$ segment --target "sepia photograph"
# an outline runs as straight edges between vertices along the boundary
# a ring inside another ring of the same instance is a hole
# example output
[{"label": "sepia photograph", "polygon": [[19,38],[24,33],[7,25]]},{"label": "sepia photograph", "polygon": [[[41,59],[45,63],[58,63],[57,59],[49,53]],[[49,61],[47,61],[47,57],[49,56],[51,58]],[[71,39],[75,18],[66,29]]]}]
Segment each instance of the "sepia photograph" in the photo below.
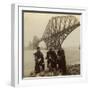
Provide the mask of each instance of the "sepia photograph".
[{"label": "sepia photograph", "polygon": [[30,77],[43,77],[62,76],[67,76],[76,75],[80,75],[81,70],[80,65],[81,67],[80,58],[80,23],[81,13],[58,12],[38,11],[23,10],[22,13],[22,74],[23,78]]}]

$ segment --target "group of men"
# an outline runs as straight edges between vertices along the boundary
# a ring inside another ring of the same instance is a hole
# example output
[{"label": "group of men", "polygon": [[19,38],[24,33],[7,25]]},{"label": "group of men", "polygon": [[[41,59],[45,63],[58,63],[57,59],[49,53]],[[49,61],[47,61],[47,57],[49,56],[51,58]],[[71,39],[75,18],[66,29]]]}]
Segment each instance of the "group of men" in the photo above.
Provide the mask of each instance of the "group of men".
[{"label": "group of men", "polygon": [[[57,51],[57,53],[54,49],[50,48],[47,52],[46,56],[47,62],[47,67],[50,72],[58,71],[62,73],[62,75],[66,75],[66,66],[65,55],[64,50],[60,47]],[[34,53],[35,59],[35,72],[36,74],[41,72],[44,71],[45,71],[45,67],[44,56],[40,49],[40,47],[37,47],[37,51]]]}]

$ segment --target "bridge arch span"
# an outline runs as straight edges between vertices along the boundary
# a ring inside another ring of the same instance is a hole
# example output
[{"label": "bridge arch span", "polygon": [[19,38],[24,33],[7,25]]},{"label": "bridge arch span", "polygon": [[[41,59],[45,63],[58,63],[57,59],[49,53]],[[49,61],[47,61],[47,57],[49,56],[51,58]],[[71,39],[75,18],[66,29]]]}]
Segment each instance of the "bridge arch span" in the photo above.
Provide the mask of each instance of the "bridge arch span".
[{"label": "bridge arch span", "polygon": [[79,47],[80,45],[80,38],[79,40],[80,36],[80,27],[77,28],[71,32],[63,42],[62,45],[63,48],[72,47]]},{"label": "bridge arch span", "polygon": [[52,17],[49,21],[44,32],[42,37],[40,41],[44,41],[46,43],[47,49],[51,47],[55,48],[56,49],[60,47],[65,39],[66,39],[68,35],[78,27],[80,26],[80,22],[75,16],[71,16],[70,15],[66,16],[60,16]]}]

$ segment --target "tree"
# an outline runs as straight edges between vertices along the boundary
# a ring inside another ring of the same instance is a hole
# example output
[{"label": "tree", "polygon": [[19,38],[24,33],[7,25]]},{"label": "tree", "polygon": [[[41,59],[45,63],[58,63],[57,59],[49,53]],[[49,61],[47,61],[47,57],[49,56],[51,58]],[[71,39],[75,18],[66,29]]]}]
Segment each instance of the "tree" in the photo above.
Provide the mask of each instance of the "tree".
[{"label": "tree", "polygon": [[36,49],[39,43],[39,38],[36,36],[33,37],[33,43],[32,41],[33,46],[33,49]]}]

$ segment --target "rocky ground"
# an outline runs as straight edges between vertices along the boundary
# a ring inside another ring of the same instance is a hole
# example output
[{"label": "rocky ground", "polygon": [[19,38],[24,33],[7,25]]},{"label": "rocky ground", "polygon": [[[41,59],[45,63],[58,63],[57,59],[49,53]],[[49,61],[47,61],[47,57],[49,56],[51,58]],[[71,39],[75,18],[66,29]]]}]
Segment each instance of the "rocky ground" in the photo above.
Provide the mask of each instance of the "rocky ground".
[{"label": "rocky ground", "polygon": [[71,65],[67,66],[67,75],[80,75],[80,64],[74,64],[76,65]]},{"label": "rocky ground", "polygon": [[[62,73],[58,71],[50,72],[47,70],[43,71],[45,72],[41,72],[37,74],[34,73],[36,72],[31,72],[30,75],[30,77],[34,77],[43,76],[41,77],[46,76],[62,76]],[[80,64],[77,64],[73,65],[67,65],[67,74],[65,75],[80,75]]]}]

